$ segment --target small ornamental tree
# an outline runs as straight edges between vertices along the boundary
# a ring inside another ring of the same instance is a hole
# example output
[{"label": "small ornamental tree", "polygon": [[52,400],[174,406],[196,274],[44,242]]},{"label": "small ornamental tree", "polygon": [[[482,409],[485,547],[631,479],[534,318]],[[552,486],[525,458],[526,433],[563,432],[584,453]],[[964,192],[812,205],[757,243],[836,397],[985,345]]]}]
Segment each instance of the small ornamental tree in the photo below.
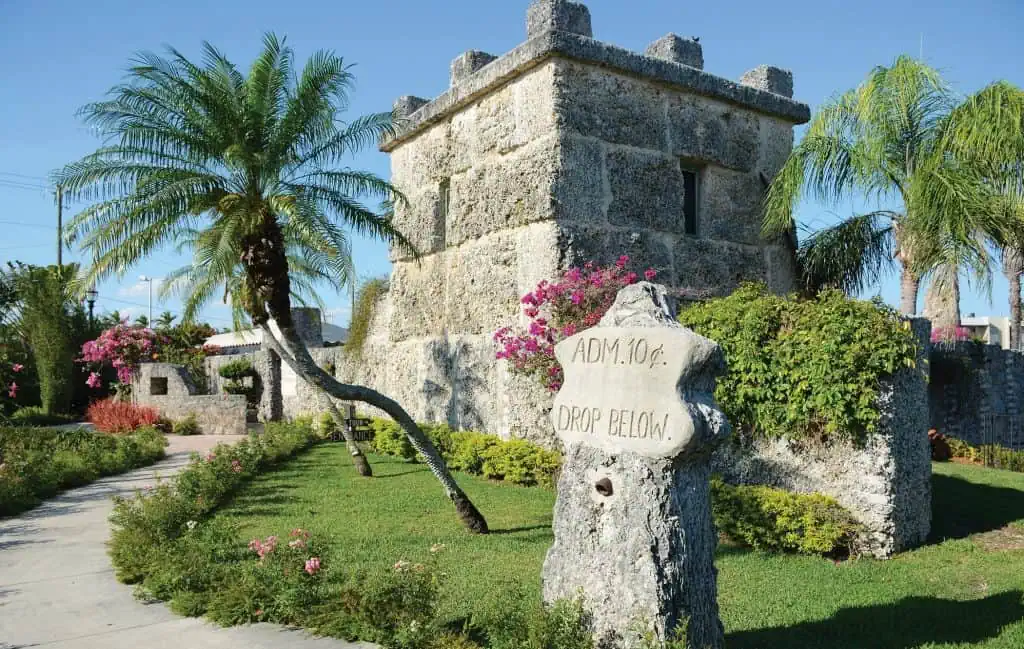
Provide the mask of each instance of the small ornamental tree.
[{"label": "small ornamental tree", "polygon": [[[560,341],[597,324],[612,305],[620,289],[639,281],[638,274],[627,269],[631,259],[623,254],[612,266],[602,267],[588,261],[582,268],[574,267],[568,270],[555,282],[541,281],[536,289],[522,297],[523,312],[530,321],[526,331],[516,331],[509,327],[502,328],[494,334],[497,358],[508,360],[513,373],[533,377],[554,393],[562,386],[563,372],[554,355],[554,348]],[[644,278],[649,281],[656,279],[657,271],[648,268],[644,273]]]},{"label": "small ornamental tree", "polygon": [[[83,346],[80,362],[101,365],[108,364],[115,368],[119,383],[130,384],[141,362],[159,359],[159,346],[170,341],[167,337],[158,334],[147,327],[131,326],[123,322],[102,332],[96,340],[86,342]],[[93,370],[86,381],[91,388],[100,388],[100,375]]]}]

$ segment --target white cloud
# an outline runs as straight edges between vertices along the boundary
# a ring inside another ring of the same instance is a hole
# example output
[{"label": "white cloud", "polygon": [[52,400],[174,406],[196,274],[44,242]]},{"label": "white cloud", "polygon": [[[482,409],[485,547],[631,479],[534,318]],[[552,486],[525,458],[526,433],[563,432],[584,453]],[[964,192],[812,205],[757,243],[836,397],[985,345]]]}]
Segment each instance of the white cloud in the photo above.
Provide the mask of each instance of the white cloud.
[{"label": "white cloud", "polygon": [[348,322],[351,317],[351,305],[345,305],[327,309],[323,312],[324,320],[329,323],[340,325]]},{"label": "white cloud", "polygon": [[[138,281],[135,285],[120,287],[117,292],[118,296],[137,298],[142,297],[148,299],[150,289],[149,282]],[[158,303],[158,296],[160,287],[163,280],[160,278],[154,278],[152,282],[152,287],[154,303]]]}]

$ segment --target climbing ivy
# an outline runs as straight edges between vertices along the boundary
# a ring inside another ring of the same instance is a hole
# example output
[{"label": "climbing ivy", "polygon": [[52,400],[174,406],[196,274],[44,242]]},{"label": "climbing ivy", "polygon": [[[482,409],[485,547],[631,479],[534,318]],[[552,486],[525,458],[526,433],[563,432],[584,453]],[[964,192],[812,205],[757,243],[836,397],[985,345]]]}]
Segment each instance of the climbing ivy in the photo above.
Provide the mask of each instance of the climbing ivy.
[{"label": "climbing ivy", "polygon": [[381,296],[388,292],[389,285],[386,279],[375,278],[364,283],[360,288],[356,297],[347,340],[344,347],[344,352],[354,358],[360,357],[364,343],[368,334],[375,307]]},{"label": "climbing ivy", "polygon": [[860,445],[877,429],[880,415],[876,404],[881,381],[899,370],[916,366],[917,342],[909,323],[879,301],[854,300],[837,291],[826,291],[810,301],[771,295],[763,285],[747,284],[729,296],[695,305],[680,314],[681,323],[722,345],[729,371],[719,380],[715,398],[743,437],[836,440],[844,439]]}]

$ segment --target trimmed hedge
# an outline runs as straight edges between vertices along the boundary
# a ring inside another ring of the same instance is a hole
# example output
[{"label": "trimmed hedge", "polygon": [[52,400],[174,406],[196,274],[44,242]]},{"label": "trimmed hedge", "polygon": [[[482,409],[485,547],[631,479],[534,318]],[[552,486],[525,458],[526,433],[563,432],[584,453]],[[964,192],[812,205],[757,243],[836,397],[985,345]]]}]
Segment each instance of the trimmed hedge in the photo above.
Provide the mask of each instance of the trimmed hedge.
[{"label": "trimmed hedge", "polygon": [[950,437],[944,437],[953,457],[985,465],[987,467],[1018,472],[1024,472],[1024,450],[1016,450],[997,445],[990,445],[974,446],[962,440]]},{"label": "trimmed hedge", "polygon": [[800,494],[765,486],[730,486],[715,477],[711,484],[713,516],[717,529],[733,540],[760,550],[794,552],[806,554],[841,555],[853,553],[862,528],[849,512],[833,499],[821,494]]},{"label": "trimmed hedge", "polygon": [[[729,486],[716,478],[712,484],[712,508],[717,527],[735,541],[759,549],[809,554],[836,555],[853,553],[861,528],[852,515],[832,498],[818,494],[799,494],[764,486]],[[469,431],[452,431],[446,424],[419,424],[446,460],[450,469],[521,485],[537,485],[551,487],[556,483],[561,463],[561,455],[525,440],[504,440],[496,436]],[[379,418],[371,420],[375,433],[374,448],[379,453],[411,459],[417,457],[401,428],[393,421]]]},{"label": "trimmed hedge", "polygon": [[[421,428],[445,460],[450,469],[525,486],[538,485],[551,488],[556,482],[561,463],[561,455],[524,440],[504,440],[498,436],[470,431],[453,431],[445,424],[420,424]],[[373,445],[376,452],[412,460],[417,456],[400,426],[391,419],[372,419],[372,427],[375,433]]]},{"label": "trimmed hedge", "polygon": [[167,440],[154,428],[142,428],[128,435],[110,435],[81,429],[65,430],[30,428],[0,428],[0,516],[13,515],[36,506],[43,500],[64,490],[86,484],[104,476],[122,473],[132,469],[152,464],[163,457]]}]

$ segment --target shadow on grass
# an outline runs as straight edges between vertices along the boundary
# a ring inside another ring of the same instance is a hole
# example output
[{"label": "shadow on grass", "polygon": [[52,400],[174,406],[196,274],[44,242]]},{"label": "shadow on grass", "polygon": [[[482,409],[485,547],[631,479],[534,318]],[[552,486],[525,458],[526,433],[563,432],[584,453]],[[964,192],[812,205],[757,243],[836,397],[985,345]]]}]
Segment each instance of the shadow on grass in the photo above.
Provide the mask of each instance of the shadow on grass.
[{"label": "shadow on grass", "polygon": [[550,531],[552,527],[551,524],[540,524],[538,525],[526,526],[504,529],[491,529],[488,534],[496,535],[516,534],[526,532],[540,530],[546,530]]},{"label": "shadow on grass", "polygon": [[412,474],[422,473],[428,469],[426,467],[422,467],[422,468],[386,474],[375,474],[373,478],[386,479],[391,478],[395,478]]},{"label": "shadow on grass", "polygon": [[974,534],[1000,529],[1013,522],[1024,519],[1024,497],[1019,490],[974,483],[955,477],[932,474],[932,529],[928,541],[933,543],[948,539],[964,538]]},{"label": "shadow on grass", "polygon": [[976,643],[998,636],[1003,627],[1024,618],[1024,605],[1021,591],[1010,591],[982,599],[963,602],[927,597],[911,597],[889,604],[842,609],[829,619],[795,624],[789,626],[727,633],[726,643],[730,649],[909,649],[930,644]]}]

